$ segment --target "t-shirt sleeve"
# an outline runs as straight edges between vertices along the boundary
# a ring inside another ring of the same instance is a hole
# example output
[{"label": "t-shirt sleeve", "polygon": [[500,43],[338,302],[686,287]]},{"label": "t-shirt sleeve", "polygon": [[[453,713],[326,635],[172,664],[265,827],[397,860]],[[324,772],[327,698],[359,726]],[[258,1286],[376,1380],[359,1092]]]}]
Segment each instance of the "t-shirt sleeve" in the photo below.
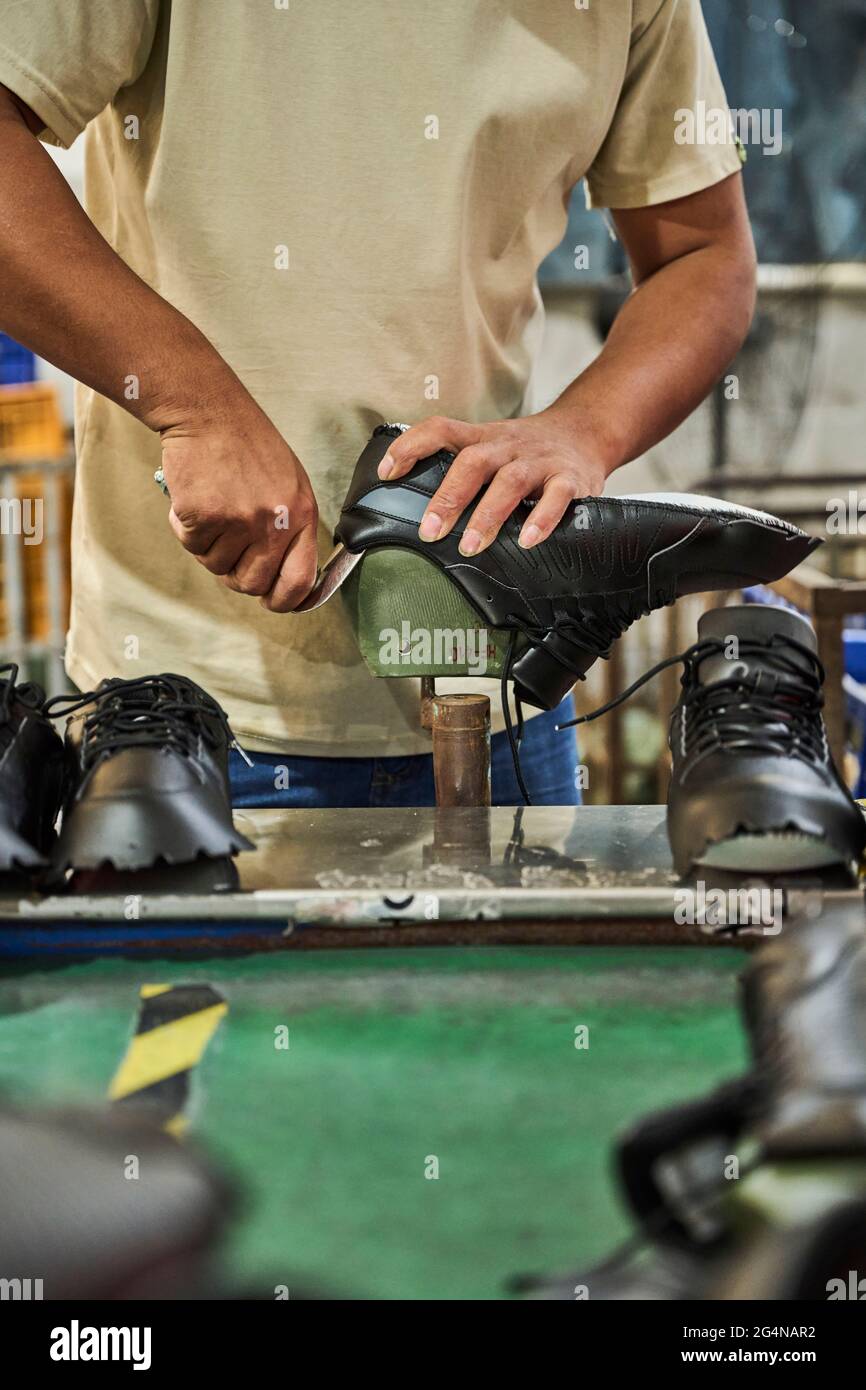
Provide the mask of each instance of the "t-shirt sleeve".
[{"label": "t-shirt sleeve", "polygon": [[160,0],[0,0],[0,82],[30,107],[45,124],[40,136],[46,142],[68,147],[88,124],[115,96],[120,88],[133,82],[145,67],[153,41]]},{"label": "t-shirt sleeve", "polygon": [[591,207],[641,207],[683,197],[708,187],[742,168],[740,149],[732,133],[721,143],[710,143],[718,137],[723,114],[729,109],[698,0],[635,0],[633,28],[625,76],[614,116],[599,152],[586,174],[587,204]]}]

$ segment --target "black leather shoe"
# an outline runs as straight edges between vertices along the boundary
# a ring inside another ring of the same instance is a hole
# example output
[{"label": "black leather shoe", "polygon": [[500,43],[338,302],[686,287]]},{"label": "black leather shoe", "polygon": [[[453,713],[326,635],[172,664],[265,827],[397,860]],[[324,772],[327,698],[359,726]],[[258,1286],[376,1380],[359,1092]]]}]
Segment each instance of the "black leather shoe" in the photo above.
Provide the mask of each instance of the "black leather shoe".
[{"label": "black leather shoe", "polygon": [[[195,1297],[197,1288],[208,1281],[212,1252],[236,1204],[234,1190],[189,1146],[161,1131],[145,1112],[115,1106],[112,1111],[89,1110],[46,1112],[14,1109],[0,1105],[0,1247],[4,1278],[19,1279],[23,1287],[18,1297],[51,1300],[183,1299]],[[140,1180],[125,1181],[130,1154],[140,1161]]]},{"label": "black leather shoe", "polygon": [[171,673],[128,680],[106,680],[90,695],[56,697],[44,707],[54,718],[67,714],[66,745],[71,787],[65,802],[59,837],[52,860],[56,871],[94,869],[107,865],[120,870],[143,870],[157,863],[188,864],[200,857],[217,858],[255,847],[233,827],[228,774],[228,752],[233,740],[224,710],[203,690],[189,679]]},{"label": "black leather shoe", "polygon": [[760,604],[713,610],[699,620],[697,645],[686,656],[682,695],[672,714],[670,736],[673,765],[668,802],[668,831],[676,869],[682,875],[695,863],[735,871],[782,872],[856,861],[866,847],[866,820],[840,777],[829,750],[822,715],[824,671],[816,653],[816,636],[807,621],[792,611]]},{"label": "black leather shoe", "polygon": [[[419,462],[408,476],[390,483],[378,480],[377,465],[404,425],[379,426],[359,458],[335,536],[353,554],[390,545],[415,551],[443,570],[490,627],[509,630],[514,634],[508,677],[513,678],[517,699],[543,709],[554,709],[598,657],[608,656],[612,644],[638,617],[690,593],[739,587],[780,578],[821,543],[778,518],[711,498],[680,494],[649,494],[626,497],[595,497],[578,500],[546,541],[526,551],[516,541],[533,505],[525,501],[516,509],[490,547],[472,559],[459,555],[458,545],[472,508],[467,510],[444,540],[428,544],[419,539],[418,527],[427,504],[448,471],[455,455],[444,451]],[[345,555],[333,563],[346,569]]]},{"label": "black leather shoe", "polygon": [[761,1101],[756,1111],[753,1134],[769,1162],[791,1160],[798,1162],[830,1157],[863,1162],[866,1155],[866,944],[864,905],[828,901],[816,917],[791,918],[782,934],[747,955],[747,965],[740,978],[740,1008],[748,1033],[753,1069],[761,1084]]},{"label": "black leather shoe", "polygon": [[749,1075],[728,1081],[707,1096],[642,1116],[616,1143],[615,1165],[623,1198],[635,1220],[635,1233],[601,1263],[564,1275],[523,1278],[512,1282],[512,1288],[540,1300],[679,1300],[703,1298],[729,1257],[731,1231],[726,1206],[725,1160],[735,1149],[756,1104],[759,1088],[756,1078]]},{"label": "black leather shoe", "polygon": [[16,684],[18,667],[12,664],[0,667],[0,871],[45,867],[53,839],[54,829],[62,798],[64,761],[63,743],[42,710],[46,695],[38,685],[31,683]]}]

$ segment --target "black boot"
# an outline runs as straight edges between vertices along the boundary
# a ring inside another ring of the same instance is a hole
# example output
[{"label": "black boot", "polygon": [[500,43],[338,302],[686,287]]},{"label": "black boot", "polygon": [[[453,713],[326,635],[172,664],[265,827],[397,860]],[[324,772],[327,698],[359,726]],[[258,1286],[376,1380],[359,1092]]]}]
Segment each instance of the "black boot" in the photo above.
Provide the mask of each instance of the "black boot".
[{"label": "black boot", "polygon": [[71,786],[65,802],[60,833],[53,859],[56,871],[94,869],[107,865],[120,870],[142,870],[161,862],[186,865],[199,857],[216,858],[254,848],[232,823],[227,757],[233,739],[224,711],[206,692],[189,679],[171,673],[128,680],[106,680],[90,695],[54,697],[45,708],[54,717],[67,714],[66,746]]},{"label": "black boot", "polygon": [[710,610],[698,622],[698,643],[652,667],[619,696],[589,714],[563,723],[561,729],[592,721],[617,706],[666,667],[683,662],[682,694],[672,713],[669,738],[673,767],[668,799],[668,834],[677,873],[684,876],[695,863],[733,871],[784,872],[855,863],[866,849],[866,819],[838,773],[829,750],[822,716],[824,671],[816,652],[816,639],[808,621],[789,610],[762,604]]},{"label": "black boot", "polygon": [[[531,502],[521,502],[488,549],[468,559],[457,548],[474,503],[443,540],[429,544],[419,540],[418,527],[428,502],[446,475],[455,455],[444,451],[418,462],[410,474],[393,482],[380,481],[375,470],[389,446],[405,427],[390,425],[378,427],[359,459],[335,534],[350,553],[390,546],[413,550],[441,569],[491,628],[511,630],[515,638],[508,676],[514,680],[517,699],[544,709],[553,709],[599,657],[608,656],[612,644],[638,617],[693,592],[737,588],[782,577],[820,543],[777,517],[712,498],[663,493],[618,497],[590,497],[576,501],[548,539],[525,551],[516,539],[532,508]],[[345,554],[333,563],[348,573]]]},{"label": "black boot", "polygon": [[856,861],[866,847],[866,820],[843,782],[830,753],[821,712],[824,671],[816,653],[815,634],[806,620],[790,610],[762,605],[714,609],[699,620],[697,645],[686,662],[682,694],[672,715],[670,733],[673,766],[668,802],[668,831],[676,869],[684,875],[694,863],[735,871],[782,872]]},{"label": "black boot", "polygon": [[18,667],[12,664],[0,667],[0,871],[45,867],[54,836],[54,827],[62,800],[64,760],[63,742],[41,710],[45,700],[45,692],[35,683],[16,684]]}]

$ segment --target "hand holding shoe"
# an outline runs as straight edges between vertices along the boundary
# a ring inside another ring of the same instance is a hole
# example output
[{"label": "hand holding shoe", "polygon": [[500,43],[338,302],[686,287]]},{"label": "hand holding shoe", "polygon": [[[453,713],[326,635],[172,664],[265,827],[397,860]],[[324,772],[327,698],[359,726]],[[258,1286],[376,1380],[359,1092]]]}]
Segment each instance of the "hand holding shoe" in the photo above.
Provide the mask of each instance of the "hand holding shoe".
[{"label": "hand holding shoe", "polygon": [[549,536],[573,500],[602,494],[609,468],[592,430],[582,433],[575,412],[556,405],[529,417],[476,424],[434,416],[406,430],[391,446],[379,466],[378,477],[391,482],[409,473],[418,461],[445,449],[456,455],[446,477],[430,501],[419,526],[420,540],[432,542],[447,536],[462,513],[486,487],[465,527],[459,547],[461,555],[472,556],[487,548],[520,502],[538,498],[518,537],[521,547],[530,548]]}]

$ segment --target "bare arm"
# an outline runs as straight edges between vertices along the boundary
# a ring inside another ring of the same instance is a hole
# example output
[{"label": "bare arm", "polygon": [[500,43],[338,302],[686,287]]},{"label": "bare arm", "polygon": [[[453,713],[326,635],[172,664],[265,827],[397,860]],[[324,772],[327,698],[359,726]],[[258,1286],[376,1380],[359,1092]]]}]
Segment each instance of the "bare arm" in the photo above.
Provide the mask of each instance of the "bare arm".
[{"label": "bare arm", "polygon": [[655,207],[614,211],[614,219],[632,266],[635,288],[620,312],[598,358],[546,410],[529,417],[478,425],[434,416],[397,439],[379,469],[382,476],[399,477],[418,460],[443,447],[459,453],[421,523],[421,537],[430,541],[447,533],[481,488],[486,485],[459,547],[467,555],[487,547],[520,499],[540,497],[520,537],[523,545],[533,545],[550,534],[573,498],[602,492],[607,475],[665,437],[702,401],[744,340],[755,305],[755,255],[739,174],[699,193]]},{"label": "bare arm", "polygon": [[617,316],[601,354],[555,404],[561,408],[591,411],[603,418],[615,467],[632,459],[668,435],[703,400],[744,341],[755,307],[756,260],[740,175],[734,175],[700,193],[654,207],[613,211],[615,226],[629,258],[635,288]]},{"label": "bare arm", "polygon": [[[71,375],[105,395],[162,436],[164,466],[172,497],[171,525],[182,544],[231,588],[261,596],[266,607],[284,611],[302,599],[314,580],[316,564],[316,510],[311,488],[299,461],[217,351],[189,320],[149,287],[118,257],[86,216],[56,166],[34,136],[43,123],[6,88],[0,89],[0,328]],[[128,400],[123,390],[130,374],[139,379],[138,399]],[[288,508],[288,526],[275,524],[279,508]]]}]

